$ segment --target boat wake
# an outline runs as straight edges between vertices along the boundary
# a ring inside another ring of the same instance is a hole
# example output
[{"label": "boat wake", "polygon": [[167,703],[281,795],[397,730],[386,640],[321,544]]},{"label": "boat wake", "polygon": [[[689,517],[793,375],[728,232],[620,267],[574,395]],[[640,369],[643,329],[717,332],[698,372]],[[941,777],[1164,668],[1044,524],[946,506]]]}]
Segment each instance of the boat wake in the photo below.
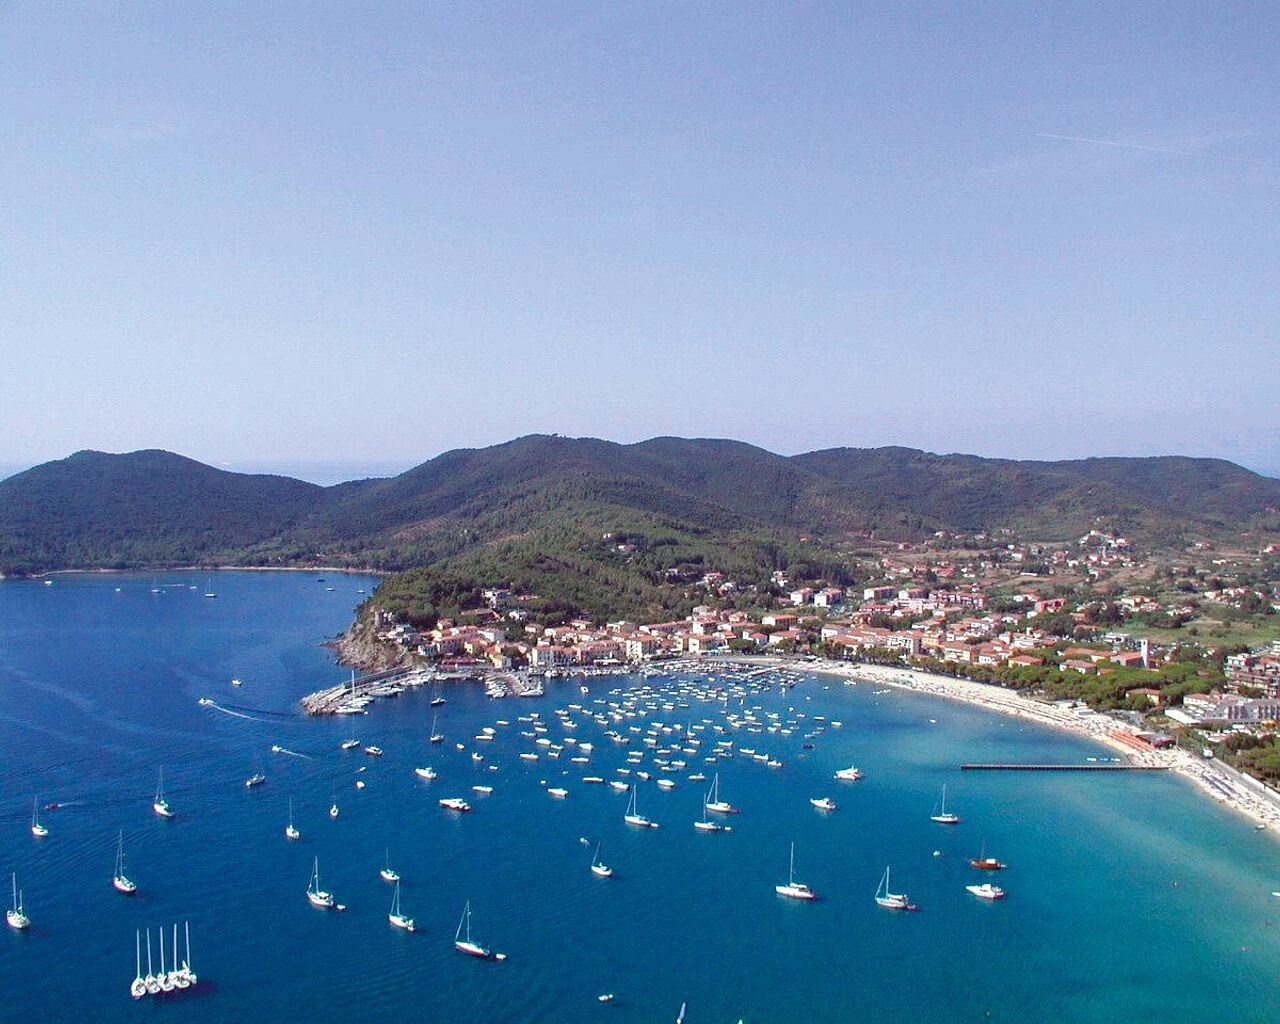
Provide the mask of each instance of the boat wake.
[{"label": "boat wake", "polygon": [[270,750],[274,753],[281,754],[302,759],[311,760],[316,759],[310,755],[293,751],[278,745],[273,745]]},{"label": "boat wake", "polygon": [[260,722],[265,720],[254,716],[242,713],[223,706],[208,698],[201,698],[198,702],[200,706],[210,708],[231,716],[251,721]]}]

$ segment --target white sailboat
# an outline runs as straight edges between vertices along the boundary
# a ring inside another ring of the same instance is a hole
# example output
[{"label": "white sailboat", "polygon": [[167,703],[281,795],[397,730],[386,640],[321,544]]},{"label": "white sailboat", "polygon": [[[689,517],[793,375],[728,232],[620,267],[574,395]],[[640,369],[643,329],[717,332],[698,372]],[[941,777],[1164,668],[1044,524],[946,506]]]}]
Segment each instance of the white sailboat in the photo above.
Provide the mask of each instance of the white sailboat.
[{"label": "white sailboat", "polygon": [[816,893],[806,884],[794,881],[794,842],[791,842],[790,855],[789,880],[785,885],[779,884],[775,886],[775,891],[780,895],[803,900],[816,900]]},{"label": "white sailboat", "polygon": [[320,888],[318,876],[318,857],[313,860],[313,869],[306,893],[308,900],[312,906],[322,909],[331,909],[335,907],[335,901],[332,894]]},{"label": "white sailboat", "polygon": [[624,815],[624,821],[628,824],[639,827],[658,828],[657,824],[646,817],[638,814],[637,807],[637,790],[635,784],[631,785],[631,795],[627,811]]},{"label": "white sailboat", "polygon": [[389,850],[386,850],[386,857],[385,866],[379,872],[381,878],[388,883],[395,883],[398,885],[400,878],[399,874],[390,866],[389,859]]},{"label": "white sailboat", "polygon": [[411,932],[415,931],[415,927],[413,919],[402,914],[400,904],[400,883],[397,879],[392,903],[388,916],[389,922],[394,926]]},{"label": "white sailboat", "polygon": [[212,580],[210,576],[207,581],[206,588],[203,597],[208,598],[216,598],[217,596],[212,587]]},{"label": "white sailboat", "polygon": [[946,810],[946,786],[944,782],[942,787],[942,791],[939,804],[935,806],[934,812],[931,816],[931,820],[938,823],[949,824],[958,824],[961,820],[959,816]]},{"label": "white sailboat", "polygon": [[597,842],[590,868],[592,873],[598,877],[607,878],[613,876],[613,869],[600,861],[599,856],[601,843]]},{"label": "white sailboat", "polygon": [[727,802],[720,799],[719,794],[719,776],[717,771],[713,778],[713,783],[705,805],[707,810],[718,813],[727,814],[737,814],[739,810]]},{"label": "white sailboat", "polygon": [[185,963],[180,967],[178,963],[178,932],[176,921],[173,925],[171,953],[171,963],[170,978],[178,989],[186,989],[192,984]]},{"label": "white sailboat", "polygon": [[147,954],[148,952],[148,972],[144,979],[145,986],[148,993],[154,995],[160,993],[161,989],[160,981],[153,971],[150,932],[148,927]]},{"label": "white sailboat", "polygon": [[292,799],[290,796],[289,801],[289,808],[288,821],[284,833],[287,839],[292,841],[300,839],[300,831],[295,827],[294,820]]},{"label": "white sailboat", "polygon": [[38,812],[38,798],[33,798],[33,809],[32,822],[30,828],[31,834],[37,838],[43,838],[49,836],[49,829],[39,821]]},{"label": "white sailboat", "polygon": [[153,803],[153,811],[159,816],[163,818],[170,818],[174,817],[174,812],[164,797],[163,776],[163,769],[159,768],[158,781],[156,793]]},{"label": "white sailboat", "polygon": [[116,890],[127,895],[136,894],[137,885],[125,875],[123,853],[123,833],[122,828],[119,833],[114,873],[112,883]]},{"label": "white sailboat", "polygon": [[716,821],[708,819],[707,814],[708,809],[706,796],[704,796],[702,804],[703,808],[702,816],[700,820],[694,822],[694,829],[705,832],[727,832],[732,831],[731,827]]},{"label": "white sailboat", "polygon": [[875,901],[883,908],[909,910],[916,908],[910,903],[907,894],[891,892],[889,888],[889,868],[888,865],[875,894]]},{"label": "white sailboat", "polygon": [[484,959],[504,960],[507,955],[500,953],[494,953],[480,943],[472,939],[470,926],[471,916],[470,902],[467,901],[455,935],[455,948],[460,951],[469,955]]},{"label": "white sailboat", "polygon": [[171,973],[165,970],[165,964],[163,942],[164,935],[162,927],[158,929],[158,937],[160,968],[159,972],[156,977],[161,990],[164,992],[171,992],[175,986]]},{"label": "white sailboat", "polygon": [[6,920],[9,926],[17,930],[27,930],[30,926],[30,920],[25,914],[23,906],[22,895],[16,885],[16,873],[12,873],[13,903],[12,908],[6,911]]},{"label": "white sailboat", "polygon": [[441,743],[444,739],[444,735],[438,731],[437,725],[438,717],[438,712],[433,711],[433,715],[431,729],[429,736],[429,742],[433,744]]},{"label": "white sailboat", "polygon": [[198,979],[198,975],[191,969],[190,939],[189,920],[184,925],[186,955],[183,961],[183,969],[191,986],[196,986]]},{"label": "white sailboat", "polygon": [[141,998],[147,994],[147,988],[141,972],[141,963],[140,930],[136,930],[135,935],[136,957],[136,972],[135,977],[130,986],[130,994],[136,1000]]}]

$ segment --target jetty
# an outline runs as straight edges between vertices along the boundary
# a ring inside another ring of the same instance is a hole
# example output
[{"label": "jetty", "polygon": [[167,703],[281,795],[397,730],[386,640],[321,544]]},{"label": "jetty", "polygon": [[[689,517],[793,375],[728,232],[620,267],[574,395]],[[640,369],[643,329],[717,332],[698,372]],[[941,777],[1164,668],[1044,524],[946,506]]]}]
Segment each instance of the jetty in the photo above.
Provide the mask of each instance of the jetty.
[{"label": "jetty", "polygon": [[1122,763],[1092,764],[1036,764],[1014,763],[961,763],[960,770],[985,771],[1074,771],[1097,772],[1132,771],[1158,771],[1169,770],[1169,766],[1161,765]]},{"label": "jetty", "polygon": [[357,677],[353,674],[350,681],[310,693],[301,699],[301,706],[308,715],[363,714],[367,705],[378,698],[397,696],[408,687],[424,685],[431,678],[430,674],[416,668],[407,668],[403,666]]}]

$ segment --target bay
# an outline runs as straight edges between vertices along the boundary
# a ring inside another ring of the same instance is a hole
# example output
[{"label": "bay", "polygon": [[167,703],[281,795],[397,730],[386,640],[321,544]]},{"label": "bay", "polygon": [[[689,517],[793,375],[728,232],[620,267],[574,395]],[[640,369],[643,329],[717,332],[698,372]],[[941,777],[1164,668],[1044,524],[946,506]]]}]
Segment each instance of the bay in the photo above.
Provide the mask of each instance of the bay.
[{"label": "bay", "polygon": [[[1167,774],[960,773],[962,760],[1080,762],[1107,752],[1076,737],[918,694],[805,675],[786,693],[777,685],[737,703],[691,695],[725,683],[702,675],[551,680],[545,699],[490,701],[476,684],[447,684],[438,710],[426,689],[376,703],[365,717],[306,719],[296,705],[301,694],[346,678],[321,642],[344,629],[373,578],[335,574],[228,572],[59,576],[52,585],[16,580],[0,582],[0,871],[17,873],[32,931],[0,935],[0,977],[8,1019],[127,1021],[152,1008],[174,1021],[391,1019],[408,1013],[461,1021],[668,1021],[687,1002],[687,1021],[997,1021],[1270,1020],[1280,973],[1277,843]],[[190,922],[195,989],[161,999],[131,1000],[136,932]],[[663,745],[691,731],[701,742],[664,792],[649,750],[636,798],[660,829],[632,829],[621,821],[628,795],[582,777],[615,779],[654,722]],[[723,798],[743,808],[726,834],[695,832],[705,786],[718,770]],[[967,863],[982,847],[1011,866],[994,878],[1009,894],[996,904],[974,899],[963,886],[988,879]],[[504,963],[475,961],[453,950],[454,930],[469,899],[476,937],[509,955]],[[402,877],[402,906],[419,928],[409,935],[387,924],[392,889],[377,874],[388,858]],[[895,914],[871,898],[885,867],[921,910]],[[314,860],[345,913],[316,911],[303,896]],[[776,896],[794,842],[797,873],[821,898],[804,904]],[[109,884],[120,829],[136,897],[118,895]],[[593,717],[637,692],[645,715],[598,724]],[[943,783],[962,824],[948,828],[928,820]],[[176,818],[162,821],[150,809],[160,768]],[[50,837],[29,834],[32,802],[61,804],[41,815]],[[601,880],[588,871],[596,841],[616,876]],[[475,809],[459,816],[437,806],[440,796],[464,796]],[[382,758],[339,748],[349,736],[384,749]],[[724,724],[758,705],[759,732]],[[704,762],[717,741],[733,741],[735,757]],[[855,763],[867,777],[841,784],[831,774]],[[541,723],[560,756],[525,735]],[[301,840],[283,837],[290,798]],[[745,746],[782,761],[771,769],[740,749]],[[822,814],[808,800],[826,794],[839,808]],[[434,712],[447,742],[427,743]],[[430,764],[441,777],[426,783],[412,769]],[[242,783],[257,770],[268,780],[250,789]]]}]

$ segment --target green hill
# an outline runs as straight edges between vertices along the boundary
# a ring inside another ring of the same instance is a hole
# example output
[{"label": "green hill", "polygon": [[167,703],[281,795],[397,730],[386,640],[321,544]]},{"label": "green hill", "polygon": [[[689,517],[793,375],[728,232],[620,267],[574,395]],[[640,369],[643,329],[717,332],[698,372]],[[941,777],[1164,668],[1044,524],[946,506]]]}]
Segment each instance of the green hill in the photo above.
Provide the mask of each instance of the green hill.
[{"label": "green hill", "polygon": [[0,571],[19,574],[69,568],[156,568],[188,564],[335,565],[416,572],[381,592],[405,591],[404,607],[440,609],[441,594],[505,582],[540,594],[548,606],[643,616],[680,607],[667,580],[693,578],[714,567],[745,581],[765,580],[776,567],[852,582],[858,573],[844,553],[867,538],[915,540],[939,530],[967,533],[1008,528],[1029,539],[1067,540],[1101,523],[1140,544],[1179,547],[1193,540],[1280,531],[1280,483],[1221,460],[1166,458],[1028,462],[933,454],[903,448],[833,449],[786,457],[737,441],[662,437],[635,444],[534,435],[484,449],[451,451],[394,477],[322,487],[287,478],[227,473],[168,452],[148,451],[123,455],[83,452],[0,481]]}]

